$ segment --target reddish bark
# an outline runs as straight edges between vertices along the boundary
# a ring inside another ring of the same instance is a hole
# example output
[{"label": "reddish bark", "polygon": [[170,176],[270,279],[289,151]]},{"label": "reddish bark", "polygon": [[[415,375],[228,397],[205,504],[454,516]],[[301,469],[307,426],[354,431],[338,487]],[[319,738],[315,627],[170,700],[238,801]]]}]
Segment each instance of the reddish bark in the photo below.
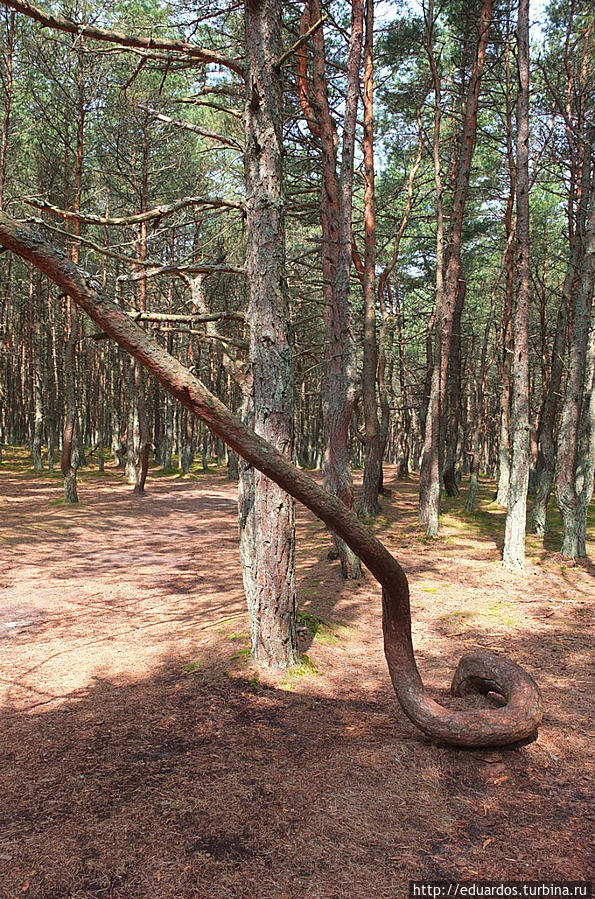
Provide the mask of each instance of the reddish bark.
[{"label": "reddish bark", "polygon": [[[425,441],[420,478],[420,519],[426,525],[428,536],[437,534],[440,488],[440,447],[444,429],[445,396],[452,340],[453,321],[461,276],[462,232],[473,156],[476,138],[479,93],[483,74],[494,0],[483,0],[479,21],[479,33],[466,96],[465,111],[458,151],[456,177],[448,237],[448,261],[443,292],[437,286],[436,309],[436,332],[431,393],[426,422]],[[440,145],[435,123],[434,152],[436,157]],[[428,56],[433,60],[432,44],[428,41]],[[435,90],[438,101],[437,77],[434,73]],[[437,181],[438,196],[441,201],[441,185]],[[439,159],[435,163],[436,172],[440,172]],[[437,270],[440,261],[437,257]]]},{"label": "reddish bark", "polygon": [[[330,112],[325,65],[325,46],[323,28],[319,28],[313,36],[312,94],[308,93],[305,64],[302,55],[299,74],[300,98],[305,118],[314,135],[320,138],[322,154],[322,190],[321,199],[322,265],[324,309],[324,363],[322,371],[322,403],[324,442],[323,478],[326,488],[350,507],[353,503],[353,487],[349,463],[348,434],[354,405],[356,376],[349,304],[352,227],[351,229],[354,149],[363,23],[363,0],[352,0],[352,23],[347,62],[347,90],[345,104],[341,165],[338,173],[337,138],[336,128]],[[357,579],[361,573],[359,561],[342,541],[335,538],[344,576]],[[302,18],[301,31],[305,34],[311,20],[318,21],[321,11],[319,0],[307,0],[308,13]]]}]

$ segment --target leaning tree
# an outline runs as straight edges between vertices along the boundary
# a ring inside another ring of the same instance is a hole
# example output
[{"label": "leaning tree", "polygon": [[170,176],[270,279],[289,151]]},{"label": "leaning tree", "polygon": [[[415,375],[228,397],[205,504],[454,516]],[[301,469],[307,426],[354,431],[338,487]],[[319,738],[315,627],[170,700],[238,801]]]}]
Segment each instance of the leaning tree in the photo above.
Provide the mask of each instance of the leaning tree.
[{"label": "leaning tree", "polygon": [[[47,14],[23,0],[5,2],[52,27],[98,40],[155,51],[181,53],[226,67],[245,82],[245,108],[244,112],[247,258],[246,269],[249,284],[250,356],[243,417],[236,417],[204,384],[196,374],[152,339],[131,314],[109,298],[101,281],[83,270],[71,256],[47,243],[37,232],[0,211],[0,243],[48,277],[114,341],[163,386],[185,409],[201,418],[212,431],[243,458],[249,470],[244,486],[246,518],[243,537],[252,565],[247,581],[255,657],[265,661],[291,661],[295,648],[292,496],[311,509],[370,570],[382,586],[385,651],[395,690],[407,716],[434,739],[462,746],[503,745],[534,736],[541,719],[541,701],[537,686],[523,670],[503,656],[490,652],[474,652],[463,657],[452,682],[455,694],[498,692],[505,700],[503,707],[461,711],[443,708],[426,695],[413,655],[408,580],[396,560],[340,499],[320,487],[286,458],[291,440],[292,408],[291,362],[286,330],[285,242],[280,123],[282,89],[280,43],[281,4],[276,0],[247,0],[245,7],[245,58],[227,59],[212,51],[170,38],[141,38],[84,25]],[[345,240],[342,272],[348,272],[347,244]]]},{"label": "leaning tree", "polygon": [[50,245],[35,231],[0,211],[0,244],[28,261],[54,281],[108,336],[131,354],[186,408],[203,419],[213,431],[257,470],[305,505],[337,534],[363,562],[382,586],[384,646],[392,681],[401,706],[409,718],[426,733],[436,740],[460,746],[506,745],[535,735],[542,716],[540,692],[534,681],[524,670],[501,654],[485,651],[469,652],[461,660],[454,676],[452,690],[456,694],[498,692],[506,702],[499,708],[457,710],[444,708],[427,696],[415,660],[412,643],[408,580],[402,568],[384,546],[341,500],[329,494],[295,466],[270,443],[256,433],[214,396],[192,372],[158,345],[122,308],[112,301],[93,277],[77,265],[61,250]]}]

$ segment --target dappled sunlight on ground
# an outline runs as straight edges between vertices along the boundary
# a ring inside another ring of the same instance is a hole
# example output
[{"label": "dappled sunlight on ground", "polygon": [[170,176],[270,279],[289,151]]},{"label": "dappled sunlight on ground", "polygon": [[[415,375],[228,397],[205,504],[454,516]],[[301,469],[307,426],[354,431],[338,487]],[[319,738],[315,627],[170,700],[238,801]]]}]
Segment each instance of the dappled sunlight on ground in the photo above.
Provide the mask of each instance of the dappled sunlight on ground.
[{"label": "dappled sunlight on ground", "polygon": [[36,477],[0,466],[0,648],[0,753],[0,896],[177,899],[189,897],[342,897],[404,897],[409,878],[575,879],[588,877],[589,775],[593,750],[587,739],[593,692],[587,681],[593,611],[593,577],[590,565],[570,567],[531,542],[529,565],[520,575],[506,573],[498,559],[504,515],[491,507],[492,486],[482,486],[476,515],[461,514],[465,497],[448,501],[439,539],[427,542],[417,524],[416,482],[397,483],[390,468],[386,479],[393,491],[375,527],[410,574],[415,645],[422,673],[432,697],[449,704],[449,681],[461,653],[478,645],[506,652],[536,677],[544,693],[546,713],[538,742],[509,750],[466,751],[431,745],[400,713],[383,658],[379,590],[369,574],[358,584],[342,582],[338,563],[327,560],[330,541],[323,527],[301,508],[298,514],[298,582],[304,662],[292,672],[259,672],[250,663],[237,540],[235,488],[221,472],[185,479],[172,475],[149,479],[146,496],[136,498],[117,472],[82,473],[79,507],[63,505],[59,478]]}]

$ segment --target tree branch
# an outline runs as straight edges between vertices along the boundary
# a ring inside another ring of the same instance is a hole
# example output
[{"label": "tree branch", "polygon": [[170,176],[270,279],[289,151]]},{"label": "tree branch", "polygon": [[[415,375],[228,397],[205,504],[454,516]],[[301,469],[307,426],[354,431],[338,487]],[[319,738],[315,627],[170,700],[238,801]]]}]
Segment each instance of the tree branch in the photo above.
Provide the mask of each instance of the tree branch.
[{"label": "tree branch", "polygon": [[190,122],[175,119],[164,114],[150,107],[143,104],[137,104],[139,108],[147,112],[156,119],[162,122],[184,130],[187,130],[209,139],[215,140],[222,144],[240,152],[242,151],[242,147],[238,142],[219,133],[202,128]]},{"label": "tree branch", "polygon": [[276,64],[277,68],[281,68],[289,58],[301,48],[308,40],[311,35],[328,19],[328,13],[323,13],[321,17],[310,27],[305,32],[301,34],[300,38],[286,51],[280,57]]},{"label": "tree branch", "polygon": [[125,47],[171,51],[189,56],[207,64],[211,63],[220,65],[233,71],[243,77],[244,69],[241,60],[226,57],[218,53],[181,40],[130,35],[123,32],[113,31],[89,24],[75,22],[60,15],[52,14],[24,0],[3,0],[3,4],[39,22],[46,27],[81,36],[94,40],[118,44]]},{"label": "tree branch", "polygon": [[245,316],[237,312],[226,312],[198,314],[177,314],[150,312],[130,311],[129,313],[134,321],[149,322],[195,323],[208,322],[214,322],[222,320],[237,320],[245,323]]},{"label": "tree branch", "polygon": [[106,226],[123,226],[137,224],[155,219],[159,219],[188,207],[201,205],[216,208],[229,208],[243,210],[243,204],[218,197],[202,197],[198,196],[184,198],[168,204],[164,204],[143,212],[121,217],[104,217],[88,213],[82,213],[60,209],[46,201],[38,199],[26,199],[24,202],[31,206],[51,213],[66,220],[75,220],[82,223]]}]

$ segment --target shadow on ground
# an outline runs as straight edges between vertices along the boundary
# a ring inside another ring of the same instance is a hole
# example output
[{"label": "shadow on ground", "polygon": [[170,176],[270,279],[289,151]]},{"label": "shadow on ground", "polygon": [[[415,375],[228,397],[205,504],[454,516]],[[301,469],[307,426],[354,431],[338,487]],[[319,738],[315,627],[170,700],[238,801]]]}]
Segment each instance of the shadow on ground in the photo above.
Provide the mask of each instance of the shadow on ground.
[{"label": "shadow on ground", "polygon": [[227,676],[215,662],[188,671],[183,660],[171,660],[149,679],[125,683],[100,680],[50,712],[27,715],[5,707],[1,714],[0,896],[7,899],[24,895],[38,899],[110,896],[120,899],[184,899],[188,897],[384,897],[404,895],[409,878],[513,877],[586,878],[585,816],[591,815],[586,775],[577,779],[565,770],[565,759],[549,759],[538,744],[507,751],[464,751],[432,746],[404,719],[384,685],[372,699],[335,700],[313,691],[297,694],[263,686],[255,680]]}]

